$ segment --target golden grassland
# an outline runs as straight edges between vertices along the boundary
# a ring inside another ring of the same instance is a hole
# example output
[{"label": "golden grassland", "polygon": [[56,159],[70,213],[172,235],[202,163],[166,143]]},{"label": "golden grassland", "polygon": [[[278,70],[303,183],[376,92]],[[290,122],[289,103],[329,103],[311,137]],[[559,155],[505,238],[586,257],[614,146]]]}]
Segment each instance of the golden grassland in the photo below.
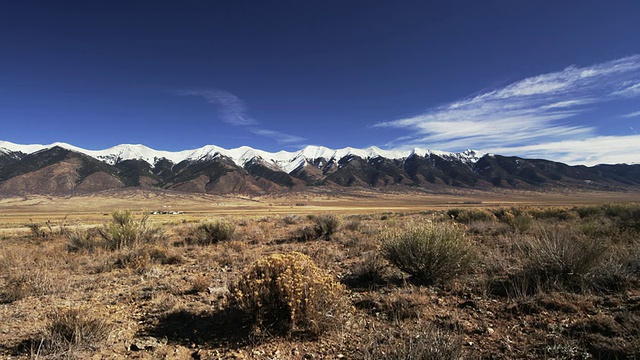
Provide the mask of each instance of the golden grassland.
[{"label": "golden grassland", "polygon": [[[532,358],[639,358],[640,352],[640,196],[636,193],[577,193],[565,194],[515,192],[423,194],[361,192],[348,194],[313,193],[260,197],[208,196],[130,191],[113,194],[68,198],[33,197],[0,199],[0,354],[3,358],[280,359]],[[185,211],[178,215],[143,215],[152,210]],[[404,249],[421,256],[404,257]],[[113,211],[132,208],[132,214]]]},{"label": "golden grassland", "polygon": [[102,224],[112,212],[119,209],[130,209],[136,212],[158,211],[183,211],[183,215],[158,215],[151,218],[153,222],[172,222],[184,220],[190,221],[217,216],[237,216],[250,217],[274,214],[310,214],[329,212],[341,214],[395,212],[446,209],[455,207],[520,206],[534,205],[545,206],[565,206],[640,201],[640,192],[595,192],[591,191],[537,192],[508,190],[496,191],[450,190],[445,193],[404,192],[383,193],[372,191],[353,191],[345,193],[337,193],[326,191],[257,196],[237,195],[222,196],[136,190],[118,191],[81,196],[64,197],[38,196],[0,198],[0,235],[13,231],[24,231],[24,224],[29,221],[40,222],[50,221],[53,225],[79,223],[87,225]]}]

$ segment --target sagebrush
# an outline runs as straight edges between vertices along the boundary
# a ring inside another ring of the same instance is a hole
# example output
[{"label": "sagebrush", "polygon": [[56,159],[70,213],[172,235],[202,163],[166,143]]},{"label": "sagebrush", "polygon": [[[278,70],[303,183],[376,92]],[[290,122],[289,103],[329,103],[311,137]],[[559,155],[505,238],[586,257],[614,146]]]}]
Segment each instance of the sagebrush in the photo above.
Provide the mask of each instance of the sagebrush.
[{"label": "sagebrush", "polygon": [[411,225],[405,230],[390,229],[381,236],[382,253],[386,259],[402,270],[412,275],[420,282],[425,284],[444,283],[469,270],[471,265],[472,252],[463,230],[455,224],[449,223],[438,223],[429,222],[418,225]]},{"label": "sagebrush", "polygon": [[188,244],[209,245],[231,240],[235,231],[235,226],[233,223],[223,220],[218,220],[216,221],[203,223],[197,226],[186,239]]}]

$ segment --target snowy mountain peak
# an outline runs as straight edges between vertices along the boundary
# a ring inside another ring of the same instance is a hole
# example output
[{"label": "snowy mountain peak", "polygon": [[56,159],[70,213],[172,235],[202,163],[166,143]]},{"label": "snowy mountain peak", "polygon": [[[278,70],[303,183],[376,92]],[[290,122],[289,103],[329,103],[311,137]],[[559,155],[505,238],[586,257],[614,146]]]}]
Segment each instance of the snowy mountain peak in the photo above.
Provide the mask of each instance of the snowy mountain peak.
[{"label": "snowy mountain peak", "polygon": [[28,145],[15,144],[7,141],[0,141],[0,152],[19,152],[28,154],[58,146],[65,149],[81,153],[113,165],[126,160],[142,160],[153,166],[160,160],[164,158],[176,164],[186,160],[191,161],[206,161],[222,156],[230,158],[237,165],[243,167],[251,161],[255,160],[275,170],[280,170],[288,173],[305,166],[309,162],[322,158],[326,161],[339,160],[346,156],[356,156],[366,159],[381,157],[389,159],[405,159],[415,155],[422,156],[435,155],[443,157],[454,158],[473,164],[481,155],[472,150],[467,150],[461,153],[454,153],[415,148],[409,151],[401,150],[384,150],[374,146],[364,149],[348,147],[340,149],[332,149],[322,146],[308,146],[296,152],[282,151],[273,153],[244,146],[232,149],[226,149],[213,145],[207,145],[200,148],[175,152],[156,150],[141,144],[120,144],[104,150],[87,150],[65,143],[58,142],[47,145],[36,144]]}]

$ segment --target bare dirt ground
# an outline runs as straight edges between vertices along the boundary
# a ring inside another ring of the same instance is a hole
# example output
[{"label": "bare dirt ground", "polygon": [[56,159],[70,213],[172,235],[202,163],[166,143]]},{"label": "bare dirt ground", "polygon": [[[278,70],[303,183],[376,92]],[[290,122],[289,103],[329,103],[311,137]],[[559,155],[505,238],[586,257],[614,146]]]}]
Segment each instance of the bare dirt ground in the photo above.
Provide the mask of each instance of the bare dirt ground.
[{"label": "bare dirt ground", "polygon": [[[349,194],[313,193],[257,197],[223,197],[134,191],[70,198],[0,198],[0,358],[187,359],[328,359],[482,358],[495,359],[545,358],[564,359],[634,359],[640,357],[640,255],[639,246],[638,193],[598,193],[464,192],[443,194],[358,192]],[[244,317],[237,317],[229,306],[229,289],[253,262],[270,254],[296,251],[305,254],[345,288],[344,299],[348,305],[339,323],[317,337],[267,334],[256,335]],[[427,222],[459,228],[474,252],[471,268],[446,282],[423,283],[381,256],[381,234],[392,229],[401,230]],[[73,235],[78,229],[106,229],[117,209],[132,209],[137,220],[147,211],[182,211],[180,215],[150,215],[147,226],[158,230],[151,242],[110,250],[87,241],[72,249]],[[551,239],[576,241],[585,246],[561,248],[574,255],[589,244],[604,244],[588,256],[601,262],[589,262],[577,255],[584,266],[558,277],[530,276],[523,270],[531,270],[532,244]],[[233,225],[235,230],[229,239],[208,245],[188,242],[198,225],[220,220]],[[330,237],[316,239],[301,236],[305,229],[314,228],[316,214],[335,214],[340,224]],[[76,319],[94,319],[74,328],[75,341],[64,340],[53,324],[70,310]],[[601,206],[607,203],[625,203],[614,207]]]}]

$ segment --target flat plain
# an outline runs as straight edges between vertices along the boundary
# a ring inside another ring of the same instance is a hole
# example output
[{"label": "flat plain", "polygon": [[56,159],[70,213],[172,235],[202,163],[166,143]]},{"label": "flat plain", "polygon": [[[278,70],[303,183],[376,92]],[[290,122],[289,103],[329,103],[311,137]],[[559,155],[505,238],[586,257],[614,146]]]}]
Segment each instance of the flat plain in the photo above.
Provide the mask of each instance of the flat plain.
[{"label": "flat plain", "polygon": [[463,190],[431,193],[419,192],[394,192],[358,191],[338,192],[328,191],[287,193],[276,195],[256,196],[236,195],[222,196],[137,190],[121,190],[84,196],[61,197],[39,196],[0,198],[0,232],[29,230],[23,226],[27,221],[42,222],[50,221],[57,224],[63,221],[67,223],[79,222],[86,225],[102,224],[112,211],[123,209],[129,209],[136,212],[159,211],[185,212],[183,214],[154,216],[151,221],[165,221],[201,219],[223,216],[256,216],[272,214],[312,214],[324,212],[332,212],[344,214],[392,212],[414,212],[428,210],[444,210],[456,207],[545,206],[567,206],[640,201],[640,191],[619,192],[568,191],[556,192],[514,191],[481,191]]}]

